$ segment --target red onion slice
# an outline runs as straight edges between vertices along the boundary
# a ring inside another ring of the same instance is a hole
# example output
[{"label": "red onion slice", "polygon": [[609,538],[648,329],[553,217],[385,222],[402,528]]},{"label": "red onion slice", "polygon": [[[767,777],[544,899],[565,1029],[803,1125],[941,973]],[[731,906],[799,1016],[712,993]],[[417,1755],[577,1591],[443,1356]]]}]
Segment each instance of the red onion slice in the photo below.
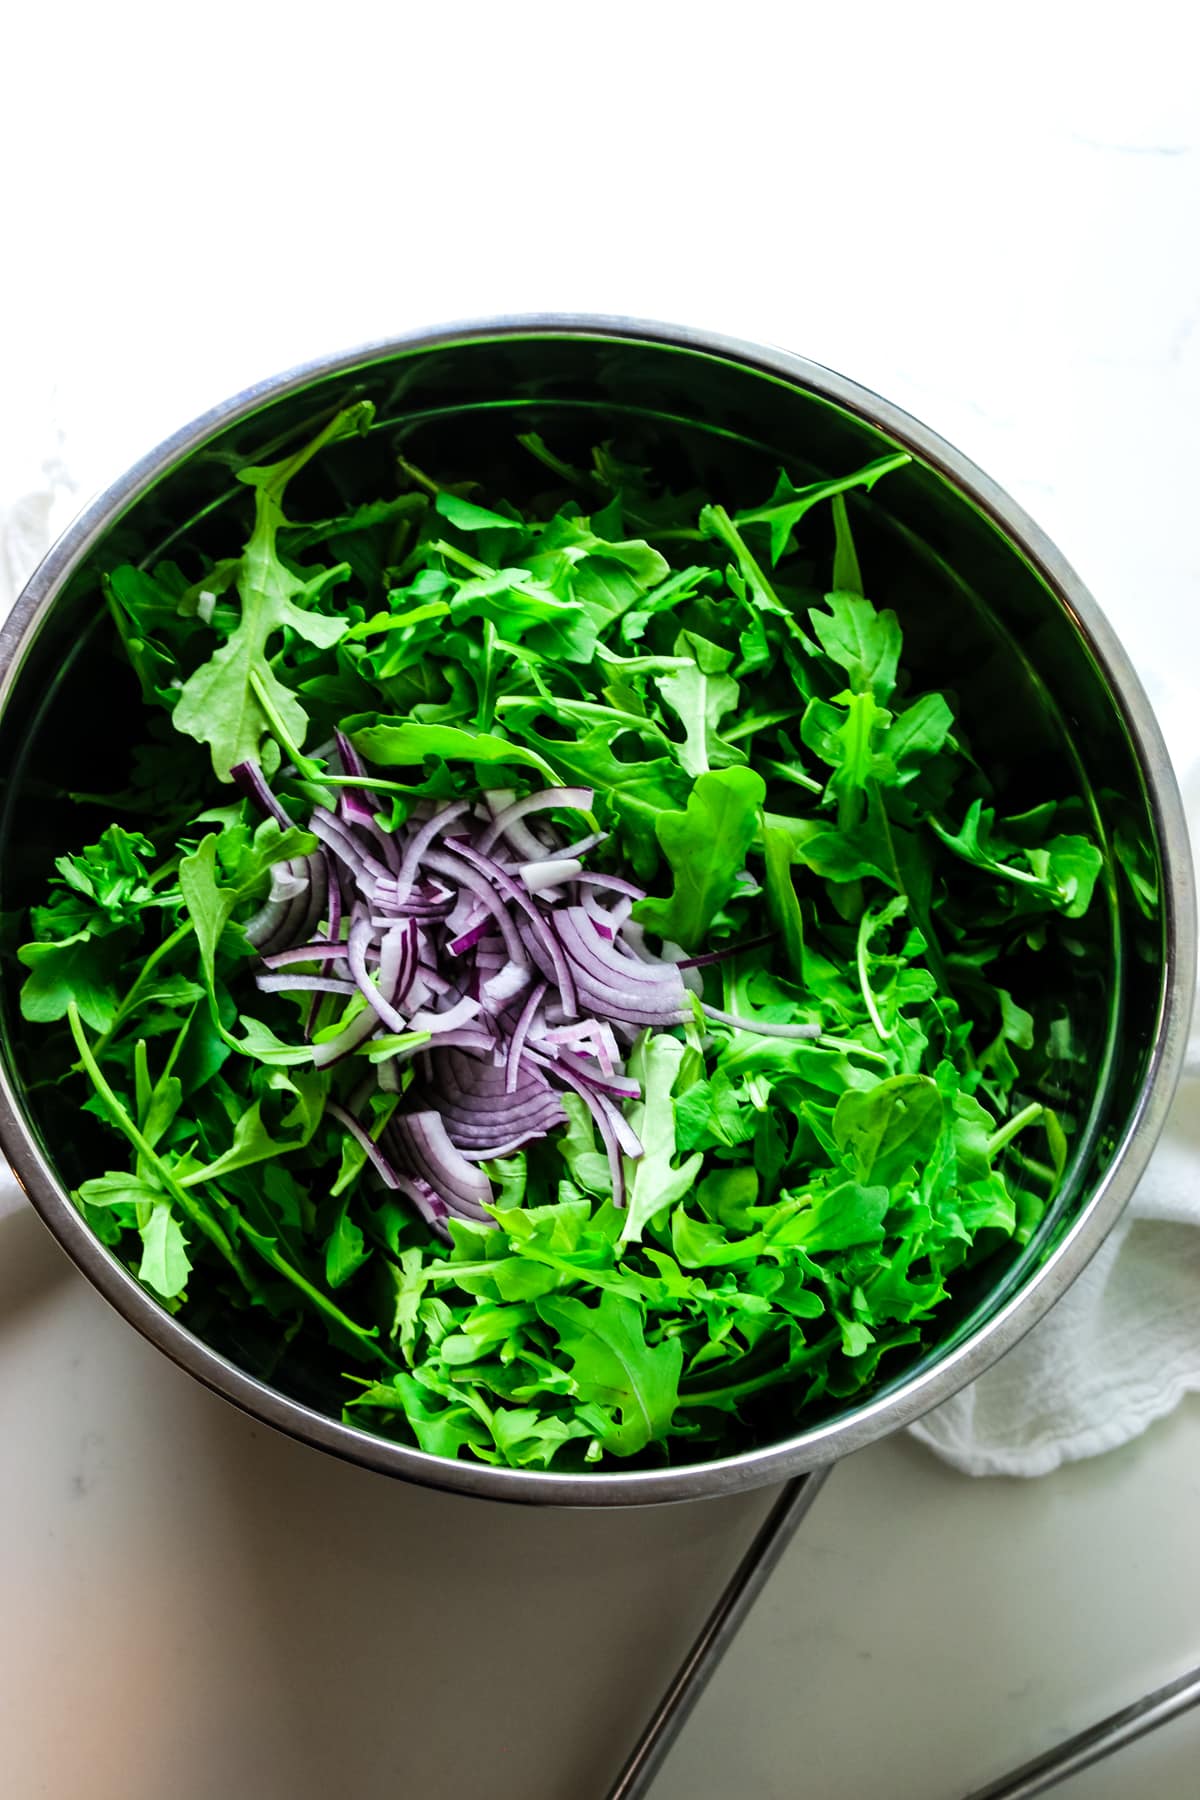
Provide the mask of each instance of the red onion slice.
[{"label": "red onion slice", "polygon": [[256,984],[262,992],[307,992],[332,994],[348,998],[360,991],[354,982],[327,976],[301,975],[281,973],[256,974]]},{"label": "red onion slice", "polygon": [[508,1046],[506,1061],[504,1089],[507,1094],[515,1093],[519,1084],[522,1052],[547,990],[547,983],[543,981],[534,989],[522,1010]]},{"label": "red onion slice", "polygon": [[521,864],[517,870],[517,875],[530,893],[552,893],[571,881],[581,878],[584,874],[582,863],[577,858],[544,857],[541,861]]},{"label": "red onion slice", "polygon": [[[451,856],[443,852],[431,852],[426,860],[438,873],[446,875],[471,891],[495,921],[506,948],[510,960],[523,967],[528,967],[528,959],[516,926],[504,905],[499,893],[493,891],[481,872],[457,855]],[[488,865],[486,872],[490,872],[496,865]]]},{"label": "red onion slice", "polygon": [[447,806],[423,824],[410,839],[403,853],[395,879],[395,903],[400,906],[406,902],[421,865],[425,853],[437,835],[444,832],[447,826],[470,811],[470,803],[464,800]]},{"label": "red onion slice", "polygon": [[[539,790],[509,804],[493,816],[492,822],[478,840],[478,850],[486,856],[501,835],[507,836],[517,854],[529,860],[537,860],[545,855],[545,847],[524,830],[514,831],[527,816],[560,807],[590,813],[595,796],[592,788],[564,788]],[[497,791],[493,790],[489,797],[489,805]]]},{"label": "red onion slice", "polygon": [[485,1175],[463,1156],[450,1139],[440,1116],[435,1110],[393,1115],[387,1130],[389,1145],[394,1144],[396,1159],[405,1172],[424,1180],[452,1210],[481,1223],[495,1224],[485,1208],[492,1197],[491,1183]]},{"label": "red onion slice", "polygon": [[531,979],[529,970],[511,962],[505,962],[501,968],[482,982],[481,993],[484,1003],[490,1011],[499,1010],[527,987]]},{"label": "red onion slice", "polygon": [[263,955],[260,951],[260,959],[268,969],[275,970],[305,961],[322,962],[345,960],[347,945],[343,942],[334,943],[328,940],[318,940],[311,943],[297,945],[288,949]]},{"label": "red onion slice", "polygon": [[437,1035],[466,1025],[480,1014],[482,1009],[479,1000],[464,996],[442,1013],[431,1012],[423,1009],[413,1014],[406,1029],[415,1031],[429,1031]]},{"label": "red onion slice", "polygon": [[400,1178],[395,1168],[358,1120],[348,1111],[335,1102],[327,1101],[325,1109],[328,1115],[336,1119],[365,1152],[370,1162],[386,1185],[392,1189],[400,1186]]},{"label": "red onion slice", "polygon": [[274,818],[285,829],[291,828],[293,822],[277,799],[266,780],[258,763],[247,760],[230,767],[231,779],[244,795],[258,805],[261,811]]},{"label": "red onion slice", "polygon": [[365,954],[373,936],[369,915],[361,911],[352,922],[347,944],[347,961],[352,976],[368,1005],[382,1022],[393,1032],[401,1034],[409,1029],[409,1023],[384,994],[368,972]]}]

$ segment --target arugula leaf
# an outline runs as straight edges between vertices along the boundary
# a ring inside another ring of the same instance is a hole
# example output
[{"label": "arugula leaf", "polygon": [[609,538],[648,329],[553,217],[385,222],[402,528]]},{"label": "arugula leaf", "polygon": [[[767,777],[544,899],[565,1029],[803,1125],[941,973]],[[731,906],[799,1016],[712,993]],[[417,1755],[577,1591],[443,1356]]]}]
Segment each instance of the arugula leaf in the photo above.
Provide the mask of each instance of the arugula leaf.
[{"label": "arugula leaf", "polygon": [[337,1220],[326,1245],[325,1258],[325,1274],[329,1287],[335,1290],[345,1285],[372,1254],[366,1245],[362,1228],[348,1216],[348,1203],[344,1201],[337,1215]]},{"label": "arugula leaf", "polygon": [[210,746],[215,774],[226,782],[234,765],[257,756],[262,738],[280,722],[291,745],[303,747],[308,717],[292,689],[278,676],[267,653],[271,639],[286,628],[326,649],[341,637],[345,624],[298,602],[313,600],[340,571],[327,569],[306,581],[287,567],[276,551],[277,534],[286,521],[282,502],[291,479],[326,445],[369,429],[374,413],[370,402],[358,402],[343,410],[303,448],[273,465],[239,471],[239,477],[255,490],[255,526],[241,559],[238,581],[242,612],[235,632],[185,682],[172,714],[175,728]]},{"label": "arugula leaf", "polygon": [[911,459],[907,453],[899,452],[879,459],[849,476],[813,483],[798,489],[781,469],[773,498],[765,506],[737,513],[737,525],[767,524],[770,530],[772,563],[778,563],[787,547],[796,527],[808,512],[823,501],[857,487],[868,490],[884,475],[906,465]]},{"label": "arugula leaf", "polygon": [[217,881],[218,854],[223,834],[207,834],[193,853],[180,858],[178,885],[198,942],[205,986],[216,1013],[215,968],[218,946],[238,904],[254,894],[274,865],[311,850],[316,842],[310,834],[297,828],[282,830],[273,819],[259,826],[251,845],[238,845],[233,885],[223,885]]},{"label": "arugula leaf", "polygon": [[460,530],[475,532],[493,530],[526,532],[528,527],[523,519],[500,514],[480,506],[446,490],[442,490],[436,495],[434,504],[437,512]]},{"label": "arugula leaf", "polygon": [[600,1433],[604,1447],[621,1456],[633,1455],[668,1429],[678,1400],[678,1386],[682,1365],[682,1347],[675,1338],[651,1347],[646,1341],[642,1310],[634,1301],[606,1291],[596,1307],[566,1296],[548,1296],[536,1302],[537,1316],[557,1334],[561,1352],[571,1362],[574,1391],[584,1400],[596,1402],[604,1411],[605,1422]]},{"label": "arugula leaf", "polygon": [[183,1293],[192,1266],[188,1255],[187,1242],[165,1195],[155,1200],[149,1220],[138,1229],[144,1249],[138,1269],[138,1278],[152,1288],[164,1299],[174,1299]]},{"label": "arugula leaf", "polygon": [[931,1152],[941,1130],[943,1099],[934,1081],[924,1075],[904,1074],[885,1078],[869,1089],[848,1091],[838,1100],[832,1128],[839,1147],[851,1156],[859,1181],[891,1184]]},{"label": "arugula leaf", "polygon": [[509,765],[533,767],[551,783],[558,781],[554,769],[542,758],[521,745],[486,733],[472,733],[461,728],[437,724],[423,725],[397,720],[382,719],[372,724],[351,720],[346,722],[355,748],[370,761],[385,767],[407,767],[419,765],[428,757],[467,762],[480,767],[492,768]]},{"label": "arugula leaf", "polygon": [[1086,838],[1072,834],[1055,836],[1043,847],[1028,849],[1007,843],[994,827],[995,813],[978,798],[971,803],[958,833],[952,833],[932,816],[928,822],[945,845],[963,859],[1008,884],[1020,885],[1028,899],[1060,909],[1067,918],[1080,918],[1087,910],[1104,861],[1099,849]]},{"label": "arugula leaf", "polygon": [[792,973],[800,980],[805,979],[805,953],[803,919],[792,875],[792,860],[791,847],[786,833],[764,823],[760,831],[765,860],[767,899],[771,918],[782,935],[784,947]]},{"label": "arugula leaf", "polygon": [[703,1160],[697,1153],[676,1164],[677,1147],[672,1092],[686,1054],[684,1044],[663,1033],[646,1033],[640,1038],[629,1060],[629,1072],[641,1087],[642,1099],[631,1107],[627,1118],[642,1145],[642,1155],[635,1160],[626,1159],[627,1198],[620,1240],[622,1244],[640,1241],[644,1228],[666,1208],[692,1189]]},{"label": "arugula leaf", "polygon": [[818,639],[827,656],[847,674],[853,695],[871,694],[880,707],[888,700],[894,688],[901,645],[901,633],[896,615],[889,610],[879,611],[858,593],[833,592],[825,596],[826,612],[811,608],[809,616]]},{"label": "arugula leaf", "polygon": [[634,915],[638,921],[689,951],[699,949],[715,916],[732,895],[755,835],[766,791],[762,778],[749,768],[732,768],[700,775],[693,788],[685,812],[663,812],[656,821],[656,835],[675,878],[670,899],[649,898],[635,904]]},{"label": "arugula leaf", "polygon": [[114,1021],[117,1002],[117,973],[120,963],[120,947],[111,941],[93,939],[89,933],[84,932],[60,942],[35,942],[22,945],[17,956],[30,973],[22,986],[20,1004],[23,1018],[44,1023],[64,1018],[73,1001],[86,1023],[95,1030],[106,1030]]},{"label": "arugula leaf", "polygon": [[660,696],[684,727],[685,739],[677,755],[682,766],[691,776],[699,776],[713,767],[744,761],[744,753],[719,739],[720,721],[738,705],[739,684],[726,672],[732,656],[692,633],[683,633],[675,646],[677,656],[690,649],[694,654],[684,657],[683,665],[653,678]]},{"label": "arugula leaf", "polygon": [[794,1215],[784,1230],[776,1234],[774,1241],[780,1243],[799,1242],[810,1255],[825,1251],[845,1250],[882,1241],[889,1200],[888,1188],[883,1185],[864,1186],[860,1181],[848,1181],[813,1194],[810,1204]]}]

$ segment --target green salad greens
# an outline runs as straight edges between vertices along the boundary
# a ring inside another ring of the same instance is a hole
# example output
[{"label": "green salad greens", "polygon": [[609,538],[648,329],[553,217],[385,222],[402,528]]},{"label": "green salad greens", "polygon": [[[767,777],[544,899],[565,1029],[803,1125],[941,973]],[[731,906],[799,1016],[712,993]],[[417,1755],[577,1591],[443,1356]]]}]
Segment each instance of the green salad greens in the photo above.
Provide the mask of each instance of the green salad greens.
[{"label": "green salad greens", "polygon": [[946,696],[913,683],[896,614],[868,599],[850,525],[857,498],[909,460],[899,453],[833,479],[796,487],[785,472],[762,504],[733,512],[704,494],[675,492],[604,445],[579,469],[533,433],[512,449],[530,505],[396,461],[394,488],[324,517],[304,516],[322,461],[372,425],[360,403],[283,461],[237,470],[246,497],[150,566],[112,566],[103,592],[143,706],[122,791],[76,798],[113,821],[59,856],[23,947],[21,1004],[40,1080],[93,1114],[79,1211],[164,1306],[281,1385],[359,1425],[444,1456],[539,1468],[705,1457],[810,1420],[938,1341],[941,1308],[973,1266],[1027,1242],[1061,1182],[1073,1120],[1051,1107],[1045,1071],[1070,1052],[1071,1017],[1039,1004],[1029,970],[1088,907],[1102,863],[1079,800],[1057,795],[1007,817]]}]

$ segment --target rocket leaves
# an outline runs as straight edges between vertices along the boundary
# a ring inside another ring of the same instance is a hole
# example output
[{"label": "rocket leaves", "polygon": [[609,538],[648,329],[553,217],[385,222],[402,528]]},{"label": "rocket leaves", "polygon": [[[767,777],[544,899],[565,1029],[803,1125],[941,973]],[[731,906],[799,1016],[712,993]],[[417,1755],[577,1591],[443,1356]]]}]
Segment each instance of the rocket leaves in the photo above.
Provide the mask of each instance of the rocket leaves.
[{"label": "rocket leaves", "polygon": [[[1066,997],[1041,993],[1035,958],[1084,959],[1078,932],[1107,873],[1082,803],[1068,792],[1024,796],[1016,813],[971,754],[956,705],[905,662],[902,595],[886,607],[889,571],[856,548],[852,527],[874,486],[909,460],[891,453],[858,470],[779,475],[770,497],[673,492],[611,443],[584,458],[530,431],[514,449],[512,493],[417,470],[355,403],[297,448],[235,471],[246,501],[237,531],[223,513],[164,559],[109,569],[103,598],[146,711],[128,786],[112,798],[113,822],[80,849],[45,846],[46,891],[18,953],[30,1077],[81,1127],[80,1212],[164,1305],[264,1374],[432,1454],[544,1469],[722,1453],[868,1389],[897,1358],[927,1352],[962,1271],[1029,1240],[1062,1180],[1077,1123],[1069,1103],[1089,1042]],[[434,1239],[401,1191],[385,1188],[331,1107],[356,1111],[372,1142],[403,1109],[428,1031],[367,1041],[319,1071],[311,1053],[359,1015],[362,995],[259,991],[249,926],[316,841],[299,822],[342,803],[349,784],[380,835],[448,800],[479,807],[551,784],[592,788],[589,866],[641,889],[630,928],[685,963],[697,1004],[684,1026],[624,1033],[617,1050],[639,1096],[620,1103],[642,1155],[624,1157],[626,1207],[613,1205],[613,1167],[593,1113],[572,1093],[557,1131],[487,1163],[494,1227],[453,1222],[449,1244]],[[292,825],[262,821],[229,781],[243,759],[262,760]],[[1122,877],[1148,917],[1158,905],[1152,867],[1127,835],[1118,845]],[[367,767],[353,783],[329,748],[338,729]]]}]

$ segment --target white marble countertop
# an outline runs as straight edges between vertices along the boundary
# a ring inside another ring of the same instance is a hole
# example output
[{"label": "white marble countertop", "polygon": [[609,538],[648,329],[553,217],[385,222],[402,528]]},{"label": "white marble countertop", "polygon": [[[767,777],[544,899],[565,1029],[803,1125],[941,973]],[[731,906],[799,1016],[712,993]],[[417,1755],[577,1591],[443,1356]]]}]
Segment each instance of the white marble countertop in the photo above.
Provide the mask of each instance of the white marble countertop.
[{"label": "white marble countertop", "polygon": [[[557,307],[675,317],[789,345],[873,385],[941,430],[1012,491],[1079,567],[1145,672],[1169,741],[1190,740],[1200,664],[1200,570],[1194,524],[1200,377],[1200,129],[1178,7],[1149,0],[1119,37],[1080,6],[854,8],[842,25],[745,1],[716,28],[698,8],[521,6],[416,19],[351,3],[332,9],[208,4],[198,15],[118,4],[64,18],[50,8],[5,31],[5,332],[0,347],[0,492],[36,481],[43,458],[64,453],[80,492],[97,485],[192,413],[260,375],[317,352],[440,318]],[[256,1428],[167,1364],[97,1300],[29,1215],[0,1221],[0,1791],[7,1800],[382,1800],[395,1794],[597,1800],[770,1496],[621,1516],[524,1512],[425,1494],[334,1463]],[[1200,1402],[1120,1452],[1031,1483],[965,1480],[902,1437],[838,1468],[660,1778],[658,1800],[950,1800],[1200,1659]],[[1200,1751],[1196,1713],[1061,1790],[1072,1800],[1193,1800]]]}]

